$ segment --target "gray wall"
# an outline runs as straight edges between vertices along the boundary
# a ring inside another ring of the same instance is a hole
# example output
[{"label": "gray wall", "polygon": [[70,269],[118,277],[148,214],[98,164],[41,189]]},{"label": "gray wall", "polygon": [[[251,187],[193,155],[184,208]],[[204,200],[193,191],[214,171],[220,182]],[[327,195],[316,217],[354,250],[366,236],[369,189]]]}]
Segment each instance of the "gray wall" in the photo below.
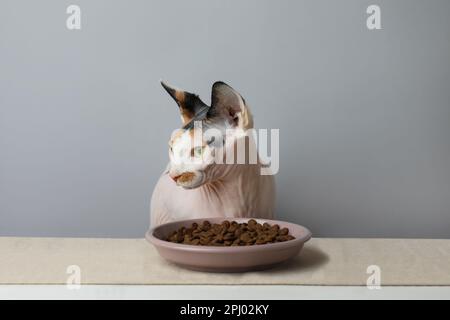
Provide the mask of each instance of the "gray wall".
[{"label": "gray wall", "polygon": [[[257,128],[280,128],[281,149],[280,170],[277,178],[279,218],[305,224],[318,236],[367,237],[450,237],[450,1],[274,1],[210,1],[117,1],[53,0],[34,1],[0,1],[0,236],[62,236],[141,237],[148,226],[148,210],[152,189],[167,161],[167,140],[172,130],[180,124],[177,108],[157,82],[160,78],[198,93],[209,103],[210,87],[214,80],[223,80],[239,90],[252,107]],[[82,30],[66,30],[66,7],[74,2],[82,8]],[[365,26],[367,6],[374,3],[381,5],[382,30],[370,31]]]}]

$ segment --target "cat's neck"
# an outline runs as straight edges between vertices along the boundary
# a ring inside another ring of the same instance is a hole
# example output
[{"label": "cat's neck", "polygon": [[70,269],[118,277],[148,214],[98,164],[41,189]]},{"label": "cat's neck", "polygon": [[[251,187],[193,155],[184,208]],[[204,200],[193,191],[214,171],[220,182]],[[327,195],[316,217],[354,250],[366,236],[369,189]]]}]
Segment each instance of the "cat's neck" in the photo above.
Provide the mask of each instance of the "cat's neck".
[{"label": "cat's neck", "polygon": [[223,187],[237,188],[236,191],[251,188],[255,188],[260,181],[261,173],[261,168],[262,166],[259,162],[255,164],[227,164],[217,165],[211,169],[215,172],[211,173],[216,177],[205,184],[202,187],[209,190],[211,187],[216,188],[225,188]]}]

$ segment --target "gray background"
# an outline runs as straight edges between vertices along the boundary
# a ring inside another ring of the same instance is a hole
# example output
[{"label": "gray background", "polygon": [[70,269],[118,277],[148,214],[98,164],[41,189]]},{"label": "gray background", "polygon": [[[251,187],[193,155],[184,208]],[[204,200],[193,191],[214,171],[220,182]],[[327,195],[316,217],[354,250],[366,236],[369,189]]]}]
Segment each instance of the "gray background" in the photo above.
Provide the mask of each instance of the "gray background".
[{"label": "gray background", "polygon": [[[182,1],[105,1],[10,1],[0,0],[0,236],[39,236],[142,237],[148,225],[148,211],[151,192],[167,161],[167,141],[172,130],[180,125],[176,106],[158,84],[160,77],[178,86],[199,93],[209,104],[210,86],[216,80],[223,80],[239,90],[252,107],[257,128],[280,128],[280,170],[277,176],[278,199],[277,212],[279,218],[305,224],[318,236],[361,237],[427,237],[450,238],[450,1],[260,1]],[[82,8],[82,31],[66,30],[66,7],[74,2]],[[382,30],[370,31],[366,28],[366,7],[374,3],[381,5]]]}]

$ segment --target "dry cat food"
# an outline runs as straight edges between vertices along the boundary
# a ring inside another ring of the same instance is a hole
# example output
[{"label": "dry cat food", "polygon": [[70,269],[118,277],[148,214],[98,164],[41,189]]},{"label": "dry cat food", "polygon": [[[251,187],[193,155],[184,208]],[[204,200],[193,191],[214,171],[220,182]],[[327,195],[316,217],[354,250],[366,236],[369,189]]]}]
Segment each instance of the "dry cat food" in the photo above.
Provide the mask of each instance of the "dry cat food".
[{"label": "dry cat food", "polygon": [[189,228],[183,227],[171,233],[166,240],[170,242],[193,245],[208,246],[239,246],[258,245],[271,243],[282,242],[295,239],[289,232],[288,228],[282,228],[277,224],[271,225],[267,223],[261,224],[252,218],[246,223],[239,223],[235,221],[224,221],[220,224],[211,224],[208,220],[200,224],[194,223]]}]

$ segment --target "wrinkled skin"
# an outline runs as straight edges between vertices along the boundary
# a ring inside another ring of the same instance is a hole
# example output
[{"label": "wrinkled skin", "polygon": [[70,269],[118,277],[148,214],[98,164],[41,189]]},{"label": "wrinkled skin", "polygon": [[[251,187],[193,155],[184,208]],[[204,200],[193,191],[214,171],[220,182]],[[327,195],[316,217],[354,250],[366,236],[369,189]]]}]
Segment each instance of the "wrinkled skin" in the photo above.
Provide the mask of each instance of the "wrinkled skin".
[{"label": "wrinkled skin", "polygon": [[224,178],[207,183],[197,188],[191,189],[184,189],[176,184],[167,173],[163,173],[156,186],[151,201],[151,225],[155,226],[168,222],[185,219],[220,217],[225,217],[229,219],[241,217],[251,217],[272,219],[273,215],[275,198],[274,179],[272,175],[260,176],[258,165],[236,165],[231,167],[223,168]]}]

